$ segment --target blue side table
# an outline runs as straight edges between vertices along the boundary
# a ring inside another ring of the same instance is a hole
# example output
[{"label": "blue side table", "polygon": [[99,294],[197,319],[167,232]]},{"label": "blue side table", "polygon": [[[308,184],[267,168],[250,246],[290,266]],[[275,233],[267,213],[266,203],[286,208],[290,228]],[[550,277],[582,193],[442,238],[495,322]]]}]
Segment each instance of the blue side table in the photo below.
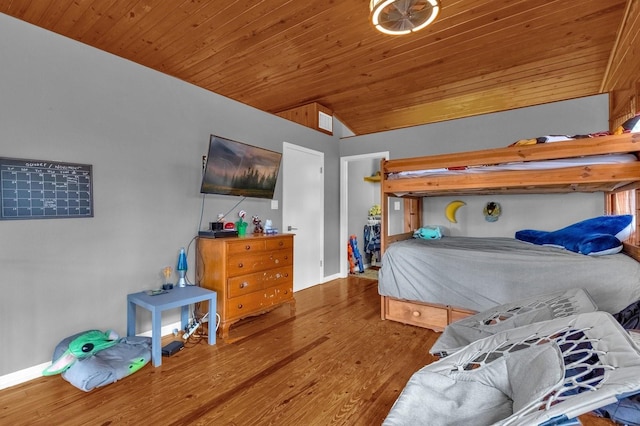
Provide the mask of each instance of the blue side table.
[{"label": "blue side table", "polygon": [[152,316],[152,361],[155,368],[162,364],[161,347],[161,313],[165,310],[181,307],[181,322],[183,330],[188,325],[189,319],[189,305],[204,301],[209,301],[209,319],[210,323],[208,340],[210,345],[216,345],[216,333],[215,326],[211,329],[211,324],[215,324],[216,312],[216,292],[197,286],[188,286],[184,287],[177,287],[162,294],[150,296],[145,292],[134,293],[127,295],[127,336],[134,336],[136,331],[136,304],[150,311]]}]

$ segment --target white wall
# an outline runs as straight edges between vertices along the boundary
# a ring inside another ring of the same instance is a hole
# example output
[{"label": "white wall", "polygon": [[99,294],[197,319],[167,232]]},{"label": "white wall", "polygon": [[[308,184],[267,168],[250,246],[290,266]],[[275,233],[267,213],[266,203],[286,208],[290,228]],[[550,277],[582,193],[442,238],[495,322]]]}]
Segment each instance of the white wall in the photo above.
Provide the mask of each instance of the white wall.
[{"label": "white wall", "polygon": [[489,148],[504,147],[517,140],[547,135],[592,133],[608,129],[608,94],[588,97],[473,117],[360,136],[346,137],[341,139],[340,156],[346,156],[378,151],[389,151],[391,159],[446,153],[450,153]]},{"label": "white wall", "polygon": [[[604,214],[604,198],[602,193],[596,194],[573,193],[571,194],[488,196],[438,197],[423,199],[423,223],[430,225],[441,225],[449,230],[449,235],[456,236],[460,235],[482,237],[513,237],[517,230],[524,229],[555,230],[580,220]],[[482,212],[487,202],[491,201],[498,202],[501,206],[502,213],[496,222],[487,222]],[[446,219],[444,214],[447,204],[454,200],[462,200],[467,204],[458,209],[456,217],[458,223],[451,223]]]},{"label": "white wall", "polygon": [[[124,335],[126,320],[126,294],[160,286],[162,267],[175,264],[179,247],[190,247],[189,266],[195,267],[192,238],[221,212],[226,213],[239,199],[235,197],[207,196],[205,202],[199,193],[201,164],[211,133],[281,152],[283,140],[325,153],[325,272],[329,275],[338,272],[339,208],[338,139],[244,105],[157,72],[0,14],[0,156],[93,164],[95,218],[0,221],[0,267],[3,293],[0,299],[0,324],[9,337],[0,357],[0,377],[49,361],[55,346],[62,338],[86,329],[112,329]],[[249,214],[273,219],[275,226],[281,227],[281,210],[270,210],[270,200],[248,199],[231,214],[242,208]],[[150,330],[150,316],[144,311],[138,315],[138,331]],[[179,320],[177,311],[164,316],[165,323]],[[280,181],[274,198],[281,199],[282,187]],[[187,275],[194,282],[193,269]]]}]

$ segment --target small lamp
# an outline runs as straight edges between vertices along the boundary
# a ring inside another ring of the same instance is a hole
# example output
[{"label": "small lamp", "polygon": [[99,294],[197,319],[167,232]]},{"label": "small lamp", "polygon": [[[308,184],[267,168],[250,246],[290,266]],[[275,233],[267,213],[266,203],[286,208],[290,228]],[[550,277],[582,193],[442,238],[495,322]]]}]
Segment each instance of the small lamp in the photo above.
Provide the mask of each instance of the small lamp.
[{"label": "small lamp", "polygon": [[178,273],[179,277],[177,285],[179,287],[184,287],[187,285],[185,276],[188,267],[187,264],[187,259],[185,249],[181,248],[179,253],[177,266],[176,269]]}]

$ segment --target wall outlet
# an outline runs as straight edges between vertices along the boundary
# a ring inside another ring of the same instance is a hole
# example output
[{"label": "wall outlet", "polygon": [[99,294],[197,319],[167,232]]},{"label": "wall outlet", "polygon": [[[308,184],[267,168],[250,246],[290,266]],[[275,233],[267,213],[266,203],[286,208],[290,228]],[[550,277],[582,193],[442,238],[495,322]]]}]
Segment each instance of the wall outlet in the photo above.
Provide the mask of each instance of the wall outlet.
[{"label": "wall outlet", "polygon": [[399,211],[400,209],[400,202],[398,201],[394,201],[394,210]]},{"label": "wall outlet", "polygon": [[278,208],[278,200],[271,200],[271,209],[273,210],[277,210]]}]

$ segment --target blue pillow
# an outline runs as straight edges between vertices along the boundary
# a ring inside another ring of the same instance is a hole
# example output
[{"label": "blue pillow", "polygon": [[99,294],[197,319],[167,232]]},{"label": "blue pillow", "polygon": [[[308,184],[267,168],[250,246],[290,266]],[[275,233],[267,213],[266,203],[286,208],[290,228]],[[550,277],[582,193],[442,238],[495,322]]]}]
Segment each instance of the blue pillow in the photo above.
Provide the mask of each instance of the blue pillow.
[{"label": "blue pillow", "polygon": [[534,230],[522,230],[516,232],[515,238],[524,241],[540,245],[547,245],[559,247],[578,253],[595,256],[617,253],[622,250],[622,242],[628,238],[633,230],[633,215],[611,215],[609,216],[602,216],[581,221],[556,231],[549,232]]}]

